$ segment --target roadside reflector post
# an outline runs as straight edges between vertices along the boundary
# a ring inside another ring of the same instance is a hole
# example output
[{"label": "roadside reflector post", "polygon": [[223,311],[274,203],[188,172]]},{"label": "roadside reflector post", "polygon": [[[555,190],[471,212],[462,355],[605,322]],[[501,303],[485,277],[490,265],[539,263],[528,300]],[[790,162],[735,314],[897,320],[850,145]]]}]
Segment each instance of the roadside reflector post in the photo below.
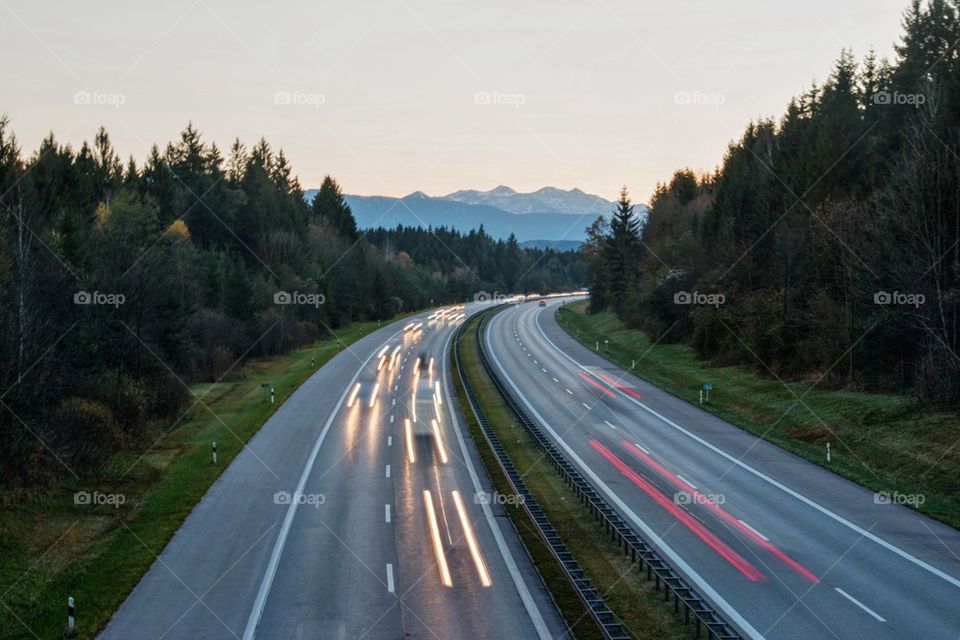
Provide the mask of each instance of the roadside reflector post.
[{"label": "roadside reflector post", "polygon": [[826,443],[826,459],[828,463],[831,462],[831,445],[828,441],[828,443]]},{"label": "roadside reflector post", "polygon": [[270,398],[271,404],[275,404],[275,390],[273,386],[271,386],[270,389]]},{"label": "roadside reflector post", "polygon": [[635,369],[636,364],[636,360],[634,358],[631,362],[631,370]]},{"label": "roadside reflector post", "polygon": [[311,368],[314,368],[315,366],[315,358],[313,357],[311,357]]},{"label": "roadside reflector post", "polygon": [[212,443],[211,453],[212,455],[212,464],[217,464],[217,445],[215,439]]},{"label": "roadside reflector post", "polygon": [[72,637],[76,634],[75,623],[75,612],[74,610],[75,602],[73,597],[69,595],[67,605],[67,636]]},{"label": "roadside reflector post", "polygon": [[599,341],[596,341],[595,344],[595,351],[599,352]]},{"label": "roadside reflector post", "polygon": [[699,392],[699,403],[702,404],[703,404],[703,396],[704,394],[702,388]]}]

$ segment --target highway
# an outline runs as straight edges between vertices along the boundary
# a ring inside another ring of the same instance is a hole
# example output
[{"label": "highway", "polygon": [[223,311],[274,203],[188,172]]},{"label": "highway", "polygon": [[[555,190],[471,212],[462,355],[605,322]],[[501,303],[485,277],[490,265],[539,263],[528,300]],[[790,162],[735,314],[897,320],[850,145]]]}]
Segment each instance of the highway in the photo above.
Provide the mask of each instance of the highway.
[{"label": "highway", "polygon": [[208,492],[158,558],[102,634],[102,638],[333,638],[337,639],[454,638],[561,638],[567,629],[500,506],[485,499],[492,490],[453,394],[448,348],[454,329],[470,311],[460,307],[425,313],[378,330],[335,357],[301,386],[278,410]]},{"label": "highway", "polygon": [[499,374],[564,453],[617,510],[745,637],[778,639],[855,638],[960,638],[960,532],[899,505],[876,503],[873,493],[731,425],[617,367],[575,341],[555,322],[556,298],[545,307],[530,302],[509,307],[492,318],[482,339]]}]

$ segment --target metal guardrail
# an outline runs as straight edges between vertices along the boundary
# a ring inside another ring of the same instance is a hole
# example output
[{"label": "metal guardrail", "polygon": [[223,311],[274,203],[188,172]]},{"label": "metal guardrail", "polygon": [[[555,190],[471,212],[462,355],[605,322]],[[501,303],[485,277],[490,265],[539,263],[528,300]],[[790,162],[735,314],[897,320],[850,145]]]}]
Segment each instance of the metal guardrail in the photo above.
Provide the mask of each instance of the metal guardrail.
[{"label": "metal guardrail", "polygon": [[[487,356],[481,334],[491,314],[486,312],[476,327],[478,351],[482,364],[498,391],[542,450],[557,472],[603,526],[606,533],[641,570],[646,572],[648,581],[654,581],[657,593],[663,585],[664,602],[669,602],[672,594],[674,612],[679,615],[682,604],[684,623],[689,625],[692,616],[697,639],[704,629],[709,640],[741,640],[742,636],[673,569],[606,501],[581,473],[558,449],[503,382]],[[456,339],[458,357],[460,334],[459,330]]]},{"label": "metal guardrail", "polygon": [[603,598],[574,558],[527,487],[521,476],[512,463],[482,410],[466,376],[461,357],[461,338],[466,322],[458,328],[454,341],[454,354],[458,373],[470,405],[484,436],[513,492],[520,497],[519,501],[540,535],[602,634],[608,640],[629,640],[630,636],[625,631],[617,616],[610,610]]}]

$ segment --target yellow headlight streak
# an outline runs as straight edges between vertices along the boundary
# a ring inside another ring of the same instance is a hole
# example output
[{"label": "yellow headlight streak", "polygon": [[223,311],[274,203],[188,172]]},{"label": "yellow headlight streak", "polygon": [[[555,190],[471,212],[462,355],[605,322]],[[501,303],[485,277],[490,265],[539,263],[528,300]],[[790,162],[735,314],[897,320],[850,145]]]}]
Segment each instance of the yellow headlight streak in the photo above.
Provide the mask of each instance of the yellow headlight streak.
[{"label": "yellow headlight streak", "polygon": [[415,453],[413,441],[413,437],[411,423],[409,419],[405,419],[405,434],[406,446],[408,454],[408,459],[411,465],[415,463]]},{"label": "yellow headlight streak", "polygon": [[380,382],[377,382],[374,387],[368,406],[371,408],[376,404],[378,394],[380,386]]},{"label": "yellow headlight streak", "polygon": [[443,440],[439,428],[439,426],[436,420],[431,420],[432,428],[435,440],[442,463],[447,464],[448,459]]},{"label": "yellow headlight streak", "polygon": [[452,587],[452,580],[445,554],[442,545],[442,541],[430,490],[424,490],[423,493],[429,527],[440,574],[443,585],[448,587]]},{"label": "yellow headlight streak", "polygon": [[433,396],[435,415],[437,422],[442,423],[441,415],[441,411],[436,396]]},{"label": "yellow headlight streak", "polygon": [[492,585],[492,581],[477,543],[474,534],[472,527],[469,521],[460,495],[458,491],[454,490],[452,495],[471,555],[483,587],[488,587]]},{"label": "yellow headlight streak", "polygon": [[389,345],[385,345],[382,350],[378,353],[378,357],[383,358],[386,353],[389,349]]},{"label": "yellow headlight streak", "polygon": [[355,386],[349,397],[347,405],[348,407],[352,407],[361,388],[361,384],[358,382]]},{"label": "yellow headlight streak", "polygon": [[389,369],[392,370],[395,368],[399,357],[399,353],[401,348],[402,347],[398,345],[391,354],[390,361]]},{"label": "yellow headlight streak", "polygon": [[417,418],[416,417],[416,391],[411,396],[411,400],[410,407],[412,420],[415,422]]},{"label": "yellow headlight streak", "polygon": [[377,370],[380,371],[386,361],[386,357],[382,355],[381,355],[378,363]]},{"label": "yellow headlight streak", "polygon": [[440,382],[436,380],[435,384],[435,388],[436,396],[438,403],[442,405],[442,399],[440,391]]},{"label": "yellow headlight streak", "polygon": [[429,364],[428,373],[431,380],[433,376],[433,369],[434,359],[432,356],[429,361]]},{"label": "yellow headlight streak", "polygon": [[415,363],[414,370],[414,372],[415,376],[419,375],[421,362],[419,358],[418,357]]}]

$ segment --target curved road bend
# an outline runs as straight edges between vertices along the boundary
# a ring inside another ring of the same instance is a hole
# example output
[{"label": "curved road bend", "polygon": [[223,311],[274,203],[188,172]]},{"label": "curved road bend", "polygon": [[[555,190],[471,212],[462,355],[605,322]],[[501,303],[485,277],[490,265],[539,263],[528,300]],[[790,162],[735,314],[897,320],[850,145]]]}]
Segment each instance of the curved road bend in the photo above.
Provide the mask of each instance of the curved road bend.
[{"label": "curved road bend", "polygon": [[559,446],[636,528],[643,531],[699,591],[748,637],[777,639],[860,638],[875,640],[901,638],[960,638],[960,532],[901,506],[875,503],[873,493],[749,434],[625,372],[575,341],[555,322],[556,299],[544,308],[528,302],[501,312],[490,321],[484,342],[505,379]]}]

